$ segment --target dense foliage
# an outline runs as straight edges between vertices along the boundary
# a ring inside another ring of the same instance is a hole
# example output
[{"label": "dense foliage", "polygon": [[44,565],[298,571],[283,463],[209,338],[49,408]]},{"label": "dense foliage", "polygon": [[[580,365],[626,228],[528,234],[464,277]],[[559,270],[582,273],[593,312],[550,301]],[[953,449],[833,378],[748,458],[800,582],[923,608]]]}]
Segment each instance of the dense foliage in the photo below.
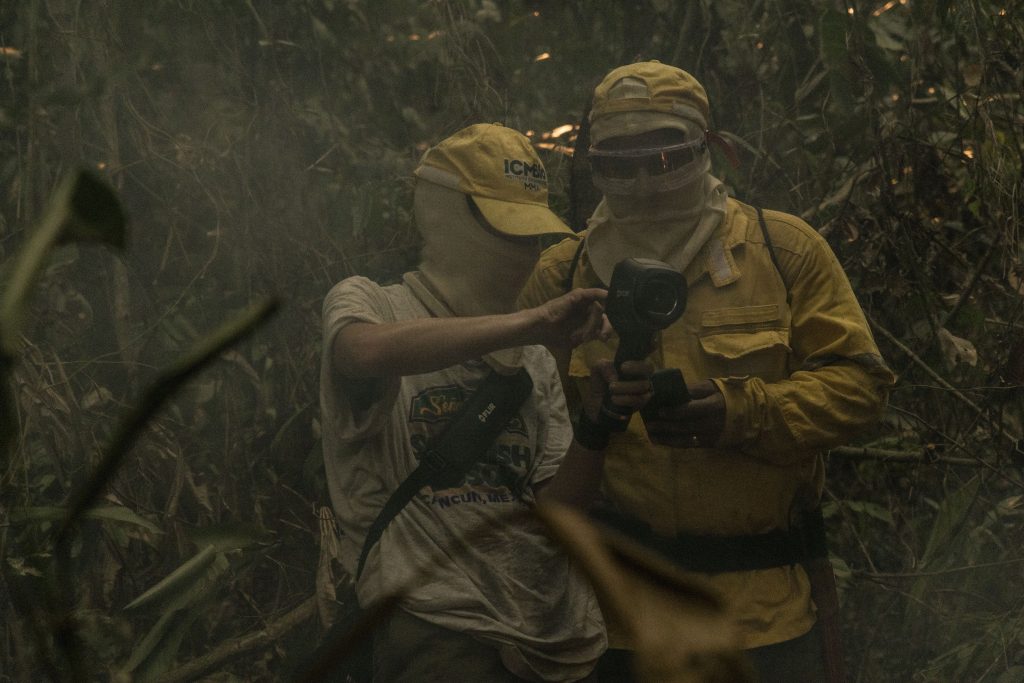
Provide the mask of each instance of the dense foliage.
[{"label": "dense foliage", "polygon": [[[0,278],[5,278],[59,180],[79,165],[92,169],[114,188],[130,220],[130,246],[120,255],[86,244],[65,245],[49,260],[18,350],[12,385],[14,423],[0,465],[0,680],[26,680],[67,668],[70,651],[84,677],[195,677],[197,671],[220,672],[219,679],[276,677],[319,634],[311,600],[320,547],[317,507],[326,504],[318,440],[319,303],[331,283],[356,273],[388,281],[415,262],[417,242],[410,212],[410,172],[425,147],[470,122],[497,121],[531,133],[554,181],[552,205],[578,228],[593,202],[582,153],[571,154],[592,87],[609,68],[641,58],[674,63],[694,73],[709,90],[714,127],[737,148],[740,166],[716,159],[717,172],[743,201],[800,214],[825,234],[850,276],[886,358],[901,378],[883,425],[830,457],[826,510],[843,600],[849,669],[857,680],[1020,680],[1024,675],[1024,530],[1020,436],[1024,429],[1024,183],[1024,23],[1016,0],[690,0],[565,0],[305,0],[301,2],[106,1],[29,0],[0,4]],[[132,449],[69,546],[71,614],[50,600],[55,528],[74,491],[98,467],[120,421],[162,370],[225,319],[274,293],[286,302],[275,319],[173,395]],[[63,648],[53,634],[80,634],[80,648]]]}]

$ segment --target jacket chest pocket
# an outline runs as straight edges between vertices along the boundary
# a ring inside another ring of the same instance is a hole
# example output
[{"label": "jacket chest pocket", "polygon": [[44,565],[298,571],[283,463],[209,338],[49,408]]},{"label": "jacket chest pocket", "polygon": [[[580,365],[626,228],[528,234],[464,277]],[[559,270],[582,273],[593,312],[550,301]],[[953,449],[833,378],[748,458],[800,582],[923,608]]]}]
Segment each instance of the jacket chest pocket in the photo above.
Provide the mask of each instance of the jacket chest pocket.
[{"label": "jacket chest pocket", "polygon": [[779,304],[765,304],[756,306],[738,307],[706,311],[701,315],[700,346],[710,377],[735,377],[752,376],[768,381],[777,381],[788,376],[788,366],[791,353],[788,309]]}]

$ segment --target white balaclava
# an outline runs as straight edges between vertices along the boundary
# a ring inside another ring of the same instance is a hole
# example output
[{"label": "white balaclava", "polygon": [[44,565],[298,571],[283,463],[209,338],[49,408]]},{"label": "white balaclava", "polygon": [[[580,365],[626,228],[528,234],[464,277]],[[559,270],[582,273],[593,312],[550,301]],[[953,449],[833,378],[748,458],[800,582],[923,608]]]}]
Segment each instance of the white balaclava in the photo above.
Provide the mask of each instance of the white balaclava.
[{"label": "white balaclava", "polygon": [[[705,113],[679,95],[688,95],[706,110],[706,97],[697,82],[681,70],[654,62],[645,62],[614,70],[595,93],[595,107],[592,114],[592,135],[595,146],[611,138],[626,138],[656,130],[668,128],[683,131],[686,142],[693,145],[693,161],[680,168],[658,175],[648,175],[642,168],[637,177],[628,179],[605,178],[595,168],[592,182],[603,192],[604,198],[589,221],[586,248],[592,267],[603,282],[608,283],[615,264],[625,256],[653,258],[665,262],[681,272],[689,265],[720,224],[725,211],[726,196],[722,182],[710,175],[710,158],[705,138],[707,123]],[[691,94],[699,89],[699,99]]]},{"label": "white balaclava", "polygon": [[471,316],[507,313],[515,310],[515,301],[539,255],[539,244],[537,238],[518,238],[504,237],[487,227],[471,209],[469,196],[459,191],[419,179],[416,184],[414,199],[415,220],[423,241],[419,272],[426,284],[451,312],[460,316]]},{"label": "white balaclava", "polygon": [[[414,198],[415,220],[424,242],[419,270],[404,275],[404,282],[434,316],[474,316],[514,312],[515,302],[539,255],[539,237],[574,234],[550,209],[548,203],[547,174],[528,137],[500,124],[475,124],[462,129],[426,151],[414,173],[417,179]],[[490,354],[483,359],[499,372],[513,371],[519,364],[521,349],[511,348]]]}]

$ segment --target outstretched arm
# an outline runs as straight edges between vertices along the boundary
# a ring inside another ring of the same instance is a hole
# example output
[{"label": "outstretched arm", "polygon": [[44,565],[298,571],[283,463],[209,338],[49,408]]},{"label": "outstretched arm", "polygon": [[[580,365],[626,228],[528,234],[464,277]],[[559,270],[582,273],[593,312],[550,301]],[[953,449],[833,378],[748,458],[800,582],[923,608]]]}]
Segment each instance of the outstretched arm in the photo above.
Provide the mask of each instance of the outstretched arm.
[{"label": "outstretched arm", "polygon": [[434,371],[505,348],[536,344],[542,344],[550,348],[571,347],[607,333],[608,328],[601,304],[607,293],[601,289],[577,289],[563,296],[536,307],[508,314],[472,317],[426,318],[390,323],[355,322],[347,325],[335,336],[332,349],[335,370],[346,377],[356,379],[411,375]]}]

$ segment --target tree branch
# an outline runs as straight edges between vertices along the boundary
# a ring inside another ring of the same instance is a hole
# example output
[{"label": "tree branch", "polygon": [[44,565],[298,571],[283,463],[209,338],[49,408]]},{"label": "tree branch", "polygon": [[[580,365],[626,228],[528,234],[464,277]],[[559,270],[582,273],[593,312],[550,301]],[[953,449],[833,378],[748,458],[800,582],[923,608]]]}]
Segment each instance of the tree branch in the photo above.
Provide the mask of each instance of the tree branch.
[{"label": "tree branch", "polygon": [[194,680],[230,660],[249,651],[272,643],[289,631],[303,623],[314,615],[316,610],[316,596],[311,596],[278,620],[267,624],[265,628],[241,637],[223,643],[204,655],[191,661],[184,665],[157,678],[157,683],[181,683]]},{"label": "tree branch", "polygon": [[1024,558],[1019,557],[1001,561],[962,566],[939,570],[915,572],[880,572],[856,570],[850,571],[854,577],[880,580],[899,579],[913,579],[951,574],[979,569],[1004,566],[1024,562]]},{"label": "tree branch", "polygon": [[979,459],[965,458],[931,455],[927,448],[919,451],[903,451],[862,447],[837,447],[829,450],[830,455],[837,455],[850,458],[878,460],[892,462],[905,462],[927,464],[942,464],[984,468],[988,468],[992,466]]},{"label": "tree branch", "polygon": [[978,405],[942,377],[909,348],[899,340],[890,332],[868,315],[868,320],[872,327],[882,334],[889,341],[904,353],[916,365],[941,386],[951,392],[953,396],[960,400],[991,426],[997,430],[999,434],[1011,442],[1016,450],[1020,449],[1021,436],[1012,433],[994,420]]}]

